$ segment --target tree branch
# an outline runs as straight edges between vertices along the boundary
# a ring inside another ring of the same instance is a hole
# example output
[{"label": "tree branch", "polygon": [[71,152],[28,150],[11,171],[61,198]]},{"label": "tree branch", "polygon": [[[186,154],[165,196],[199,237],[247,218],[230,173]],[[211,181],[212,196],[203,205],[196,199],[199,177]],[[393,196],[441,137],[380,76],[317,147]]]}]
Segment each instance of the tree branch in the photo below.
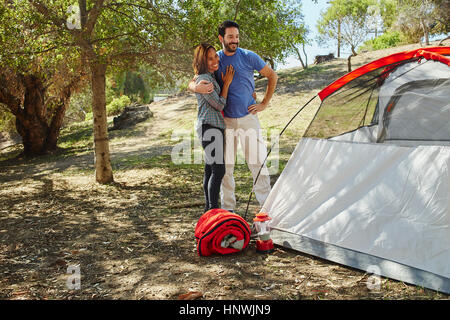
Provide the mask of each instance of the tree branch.
[{"label": "tree branch", "polygon": [[89,12],[87,17],[86,26],[83,32],[88,35],[90,36],[91,35],[96,23],[98,18],[102,11],[104,0],[97,0],[94,4],[94,6]]},{"label": "tree branch", "polygon": [[61,45],[53,46],[49,48],[43,50],[35,51],[25,51],[7,52],[6,51],[5,56],[16,55],[30,55],[39,54],[51,51],[56,49],[62,46],[62,45],[67,46],[72,46],[75,44],[63,44]]},{"label": "tree branch", "polygon": [[120,34],[113,36],[103,38],[99,38],[91,40],[90,42],[91,44],[99,42],[112,40],[127,36],[135,35],[140,31],[135,31],[133,32]]},{"label": "tree branch", "polygon": [[33,0],[29,0],[30,3],[35,7],[37,11],[48,18],[59,28],[64,27],[65,25],[65,20],[60,18],[53,15],[45,5],[38,1]]},{"label": "tree branch", "polygon": [[152,12],[159,17],[164,17],[168,19],[173,19],[174,17],[169,14],[161,12],[161,11],[155,9],[154,5],[151,2],[147,1],[147,6],[143,6],[138,4],[127,2],[114,3],[109,3],[103,6],[106,8],[110,8],[113,6],[117,7],[122,6],[130,6],[145,10],[151,11]]},{"label": "tree branch", "polygon": [[21,103],[20,99],[9,93],[9,91],[7,87],[3,85],[9,83],[10,81],[0,74],[0,103],[6,105],[13,115],[17,117],[18,118],[23,119],[23,111],[21,108]]},{"label": "tree branch", "polygon": [[86,4],[86,0],[78,0],[78,4],[80,9],[80,16],[81,28],[84,29],[86,25],[87,17]]},{"label": "tree branch", "polygon": [[241,1],[242,0],[238,0],[235,8],[235,12],[234,19],[233,21],[236,21],[239,9],[239,8]]}]

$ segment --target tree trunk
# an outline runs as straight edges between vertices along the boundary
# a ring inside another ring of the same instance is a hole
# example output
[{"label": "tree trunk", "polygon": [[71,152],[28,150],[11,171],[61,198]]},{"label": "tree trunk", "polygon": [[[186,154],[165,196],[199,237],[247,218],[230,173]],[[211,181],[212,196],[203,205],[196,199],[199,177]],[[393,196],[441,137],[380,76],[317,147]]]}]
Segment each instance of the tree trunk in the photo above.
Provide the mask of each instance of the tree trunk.
[{"label": "tree trunk", "polygon": [[269,56],[264,56],[263,59],[265,62],[269,62],[270,66],[271,66],[271,68],[275,70],[275,63],[273,58]]},{"label": "tree trunk", "polygon": [[[71,94],[71,87],[72,83],[63,90],[62,97],[59,101],[51,118],[48,113],[47,102],[45,101],[46,91],[43,79],[33,74],[25,75],[17,74],[15,82],[9,83],[10,86],[19,85],[23,85],[24,92],[23,101],[17,97],[10,93],[10,89],[7,85],[3,86],[0,85],[0,102],[6,105],[16,119],[16,126],[17,132],[21,135],[24,148],[23,153],[19,156],[31,157],[51,152],[57,149],[57,142],[64,117]],[[5,84],[7,80],[0,76],[0,83]]]},{"label": "tree trunk", "polygon": [[302,49],[305,56],[305,65],[307,69],[308,67],[308,60],[307,55],[305,49],[305,44],[303,41],[302,45]]},{"label": "tree trunk", "polygon": [[351,72],[352,71],[351,60],[352,57],[357,55],[356,51],[355,50],[354,46],[351,46],[351,48],[352,54],[347,58],[348,68],[348,72]]},{"label": "tree trunk", "polygon": [[48,128],[45,118],[46,114],[46,109],[44,99],[45,93],[45,89],[40,79],[32,75],[21,76],[24,86],[24,92],[23,109],[17,110],[21,112],[20,117],[16,116],[16,128],[19,134],[21,135],[24,148],[23,155],[27,157],[42,154],[46,151],[45,146]]},{"label": "tree trunk", "polygon": [[450,36],[447,37],[443,39],[439,42],[438,46],[442,46],[445,41],[450,39]]},{"label": "tree trunk", "polygon": [[341,42],[341,22],[342,21],[338,20],[338,44],[337,53],[337,57],[340,58],[340,54]]},{"label": "tree trunk", "polygon": [[238,15],[240,3],[241,3],[241,0],[238,0],[235,7],[235,12],[233,21],[236,21]]},{"label": "tree trunk", "polygon": [[106,99],[105,89],[106,83],[106,65],[99,62],[92,62],[90,66],[92,79],[91,78],[93,99],[93,121],[94,143],[95,159],[96,181],[103,184],[113,182],[113,174],[110,160],[109,145],[107,133]]},{"label": "tree trunk", "polygon": [[296,53],[298,58],[301,63],[303,69],[306,69],[307,67],[304,62],[298,49],[295,45],[292,45]]},{"label": "tree trunk", "polygon": [[16,128],[18,132],[22,138],[22,143],[24,147],[24,150],[20,156],[30,157],[43,154],[47,151],[51,151],[45,149],[45,145],[47,129],[42,123],[35,118],[29,119],[25,122],[22,121],[16,118]]},{"label": "tree trunk", "polygon": [[422,27],[424,33],[425,45],[430,45],[429,38],[429,32],[427,22],[423,19],[420,20]]},{"label": "tree trunk", "polygon": [[62,103],[58,106],[53,116],[49,127],[48,132],[46,143],[48,150],[57,150],[57,143],[64,118],[66,110],[69,103],[70,93],[69,91],[69,96],[65,96]]}]

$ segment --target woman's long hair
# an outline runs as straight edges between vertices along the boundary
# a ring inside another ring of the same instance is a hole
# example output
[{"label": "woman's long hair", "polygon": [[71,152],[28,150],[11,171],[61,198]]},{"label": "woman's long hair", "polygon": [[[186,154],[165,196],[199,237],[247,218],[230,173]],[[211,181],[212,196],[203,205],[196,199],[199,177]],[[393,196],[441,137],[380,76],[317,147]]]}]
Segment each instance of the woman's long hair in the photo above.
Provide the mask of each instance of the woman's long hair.
[{"label": "woman's long hair", "polygon": [[208,73],[207,57],[207,53],[210,48],[216,49],[211,45],[207,43],[202,43],[195,48],[194,53],[193,68],[196,75],[207,73]]}]

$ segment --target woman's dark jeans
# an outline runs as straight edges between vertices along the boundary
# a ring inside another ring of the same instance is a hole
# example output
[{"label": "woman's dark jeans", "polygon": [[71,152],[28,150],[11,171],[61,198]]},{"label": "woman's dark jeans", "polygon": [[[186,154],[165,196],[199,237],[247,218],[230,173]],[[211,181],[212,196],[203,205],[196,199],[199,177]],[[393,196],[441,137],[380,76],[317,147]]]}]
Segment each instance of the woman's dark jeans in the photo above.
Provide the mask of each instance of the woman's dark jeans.
[{"label": "woman's dark jeans", "polygon": [[202,124],[202,141],[201,141],[204,152],[205,166],[203,184],[205,199],[205,212],[211,209],[218,208],[220,189],[222,179],[225,173],[224,152],[224,130],[207,124]]}]

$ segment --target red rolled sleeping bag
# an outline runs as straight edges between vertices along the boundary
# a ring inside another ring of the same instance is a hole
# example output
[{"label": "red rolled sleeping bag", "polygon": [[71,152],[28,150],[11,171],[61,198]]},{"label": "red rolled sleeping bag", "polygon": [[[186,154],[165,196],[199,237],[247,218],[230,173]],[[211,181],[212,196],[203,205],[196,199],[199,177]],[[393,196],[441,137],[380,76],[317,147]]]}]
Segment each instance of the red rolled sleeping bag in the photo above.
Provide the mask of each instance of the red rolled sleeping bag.
[{"label": "red rolled sleeping bag", "polygon": [[251,231],[247,222],[240,216],[223,209],[211,209],[201,216],[195,228],[195,236],[197,240],[197,251],[200,256],[208,256],[215,253],[222,254],[228,254],[238,252],[244,249],[249,243]]}]

